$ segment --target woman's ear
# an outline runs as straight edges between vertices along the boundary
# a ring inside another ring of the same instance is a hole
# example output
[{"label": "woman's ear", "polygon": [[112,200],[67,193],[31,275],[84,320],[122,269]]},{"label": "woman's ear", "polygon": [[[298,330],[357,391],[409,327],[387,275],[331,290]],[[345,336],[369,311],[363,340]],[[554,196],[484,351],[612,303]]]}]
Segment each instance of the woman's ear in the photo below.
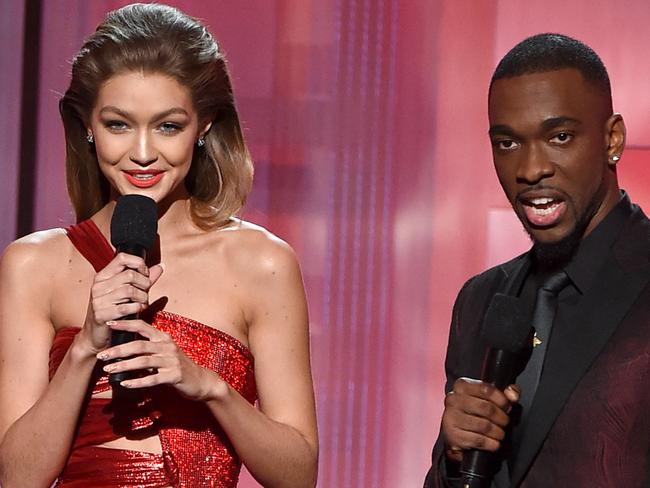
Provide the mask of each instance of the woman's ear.
[{"label": "woman's ear", "polygon": [[204,125],[203,130],[199,131],[199,135],[201,138],[205,137],[205,136],[210,129],[212,125],[212,121],[211,121]]}]

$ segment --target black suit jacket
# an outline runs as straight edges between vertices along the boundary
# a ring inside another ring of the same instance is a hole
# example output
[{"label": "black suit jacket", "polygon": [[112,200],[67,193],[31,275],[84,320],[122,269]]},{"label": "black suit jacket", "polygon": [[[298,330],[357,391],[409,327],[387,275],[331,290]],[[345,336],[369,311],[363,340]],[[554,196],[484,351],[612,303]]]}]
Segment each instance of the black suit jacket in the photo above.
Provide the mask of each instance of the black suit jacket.
[{"label": "black suit jacket", "polygon": [[[612,248],[593,286],[584,292],[579,308],[571,318],[571,327],[554,330],[545,361],[545,369],[529,414],[534,420],[522,439],[516,462],[511,471],[512,486],[529,488],[564,487],[650,487],[650,222],[639,208],[634,205],[632,213]],[[451,390],[456,379],[463,376],[479,378],[486,346],[481,339],[482,322],[489,303],[496,292],[512,293],[520,287],[528,272],[530,260],[527,253],[469,280],[461,290],[454,307],[446,361],[447,391]],[[449,486],[444,482],[443,445],[440,435],[433,451],[431,468],[424,483],[426,488]]]}]

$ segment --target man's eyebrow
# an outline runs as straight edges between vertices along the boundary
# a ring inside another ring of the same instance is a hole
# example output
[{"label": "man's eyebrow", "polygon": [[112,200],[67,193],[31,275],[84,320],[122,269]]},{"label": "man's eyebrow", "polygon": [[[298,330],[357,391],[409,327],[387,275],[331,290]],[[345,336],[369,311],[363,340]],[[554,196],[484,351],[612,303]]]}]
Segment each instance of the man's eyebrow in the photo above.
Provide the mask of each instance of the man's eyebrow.
[{"label": "man's eyebrow", "polygon": [[[542,122],[541,127],[544,132],[566,124],[583,125],[579,120],[565,116],[559,116],[557,117],[552,117],[547,119]],[[497,124],[492,126],[491,126],[488,132],[489,136],[493,137],[497,134],[512,135],[516,135],[514,129],[510,126],[506,124]]]},{"label": "man's eyebrow", "polygon": [[501,134],[514,135],[514,130],[509,125],[503,124],[499,124],[491,126],[490,127],[488,132],[489,136],[493,136],[497,134]]},{"label": "man's eyebrow", "polygon": [[543,121],[542,126],[543,130],[550,130],[562,125],[569,123],[579,125],[582,123],[578,120],[570,117],[562,116],[557,117],[553,117]]}]

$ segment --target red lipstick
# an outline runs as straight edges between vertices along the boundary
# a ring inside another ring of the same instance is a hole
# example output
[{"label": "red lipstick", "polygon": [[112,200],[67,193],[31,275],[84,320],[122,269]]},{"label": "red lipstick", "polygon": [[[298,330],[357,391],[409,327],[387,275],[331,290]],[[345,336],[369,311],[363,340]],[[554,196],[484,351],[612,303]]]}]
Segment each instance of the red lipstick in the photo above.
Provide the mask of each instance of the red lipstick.
[{"label": "red lipstick", "polygon": [[124,175],[131,184],[139,188],[148,188],[153,186],[160,181],[164,173],[163,171],[151,169],[144,170],[127,170],[123,171]]}]

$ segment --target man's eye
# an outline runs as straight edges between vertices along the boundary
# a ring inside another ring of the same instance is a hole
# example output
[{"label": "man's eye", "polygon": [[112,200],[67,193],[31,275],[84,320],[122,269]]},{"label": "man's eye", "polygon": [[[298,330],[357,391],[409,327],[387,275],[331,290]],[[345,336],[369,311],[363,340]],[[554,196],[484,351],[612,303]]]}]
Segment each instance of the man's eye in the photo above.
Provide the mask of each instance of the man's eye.
[{"label": "man's eye", "polygon": [[555,135],[555,136],[551,138],[551,142],[560,143],[565,143],[571,140],[572,139],[572,135],[566,132],[562,132]]},{"label": "man's eye", "polygon": [[494,142],[494,144],[498,149],[506,151],[510,151],[515,149],[519,146],[518,145],[515,141],[511,140],[499,140]]}]

